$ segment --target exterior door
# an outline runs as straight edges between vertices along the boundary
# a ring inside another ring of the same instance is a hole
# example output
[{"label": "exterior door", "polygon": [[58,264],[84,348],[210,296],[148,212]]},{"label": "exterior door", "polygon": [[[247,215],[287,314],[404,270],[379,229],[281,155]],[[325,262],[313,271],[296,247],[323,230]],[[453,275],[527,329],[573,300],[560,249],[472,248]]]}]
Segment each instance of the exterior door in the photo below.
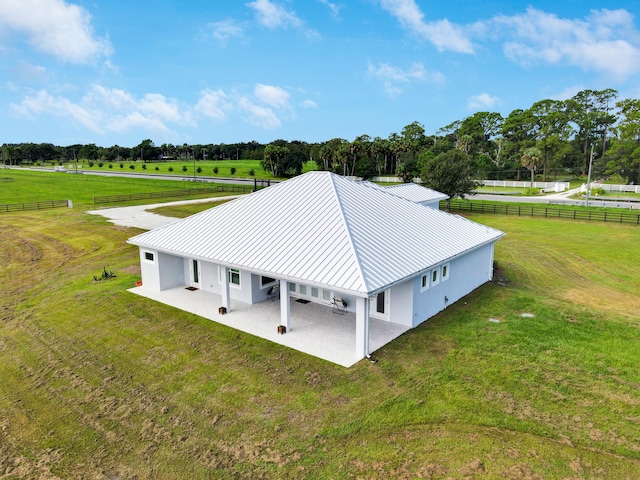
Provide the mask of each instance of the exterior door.
[{"label": "exterior door", "polygon": [[201,279],[201,273],[200,262],[194,259],[190,259],[190,285],[194,287],[200,287]]}]

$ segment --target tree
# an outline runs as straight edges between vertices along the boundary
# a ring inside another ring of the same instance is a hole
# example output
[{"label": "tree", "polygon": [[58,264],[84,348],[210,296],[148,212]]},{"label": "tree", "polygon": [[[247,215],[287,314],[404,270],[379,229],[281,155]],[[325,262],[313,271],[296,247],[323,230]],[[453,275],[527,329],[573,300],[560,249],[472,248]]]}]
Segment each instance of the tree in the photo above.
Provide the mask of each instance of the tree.
[{"label": "tree", "polygon": [[274,177],[278,177],[279,166],[278,164],[280,160],[284,158],[289,152],[288,147],[281,146],[273,143],[266,146],[264,153],[264,158],[262,162],[262,168],[266,171],[270,172]]},{"label": "tree", "polygon": [[535,147],[528,147],[524,152],[521,158],[522,165],[526,168],[531,171],[531,185],[533,188],[535,172],[538,167],[541,164],[543,157],[542,153],[539,148]]},{"label": "tree", "polygon": [[587,171],[590,158],[590,144],[597,140],[601,140],[603,155],[606,149],[606,140],[609,128],[616,120],[616,116],[611,113],[614,107],[613,103],[618,93],[615,89],[606,89],[601,91],[587,90],[583,90],[567,101],[568,110],[571,120],[578,126],[578,138],[581,143],[581,149],[584,161],[583,174]]},{"label": "tree", "polygon": [[420,176],[423,185],[429,188],[436,190],[445,194],[449,197],[446,201],[446,210],[449,211],[451,199],[458,197],[463,198],[467,195],[471,195],[473,191],[479,184],[473,178],[475,174],[475,165],[472,159],[465,153],[458,149],[453,149],[433,157],[428,151],[421,154],[419,158],[419,162],[421,166]]},{"label": "tree", "polygon": [[543,100],[535,103],[530,109],[531,113],[536,121],[535,133],[537,141],[536,145],[540,150],[542,155],[543,181],[547,180],[547,165],[557,159],[556,154],[561,151],[561,147],[562,143],[566,142],[572,131],[566,109],[566,102],[555,100]]},{"label": "tree", "polygon": [[606,163],[606,173],[611,174],[619,174],[628,184],[640,184],[640,100],[636,99],[627,99],[618,102],[617,105],[620,111],[620,120],[614,131],[618,136],[612,140],[612,146],[605,156]]}]

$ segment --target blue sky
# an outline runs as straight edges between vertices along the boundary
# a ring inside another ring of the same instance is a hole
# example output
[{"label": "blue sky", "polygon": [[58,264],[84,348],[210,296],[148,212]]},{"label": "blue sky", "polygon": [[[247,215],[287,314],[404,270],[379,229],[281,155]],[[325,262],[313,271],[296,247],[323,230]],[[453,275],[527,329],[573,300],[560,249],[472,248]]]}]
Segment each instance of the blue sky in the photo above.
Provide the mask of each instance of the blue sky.
[{"label": "blue sky", "polygon": [[256,140],[264,144],[277,139],[317,142],[339,137],[351,140],[363,134],[385,138],[415,120],[423,124],[428,134],[478,111],[497,111],[504,115],[545,98],[567,99],[582,89],[616,88],[620,98],[640,98],[640,35],[637,2],[580,0],[516,2],[512,1],[341,0],[1,0],[0,11],[0,143],[49,142],[59,145],[79,143],[133,146],[150,137],[156,144],[231,143]]}]

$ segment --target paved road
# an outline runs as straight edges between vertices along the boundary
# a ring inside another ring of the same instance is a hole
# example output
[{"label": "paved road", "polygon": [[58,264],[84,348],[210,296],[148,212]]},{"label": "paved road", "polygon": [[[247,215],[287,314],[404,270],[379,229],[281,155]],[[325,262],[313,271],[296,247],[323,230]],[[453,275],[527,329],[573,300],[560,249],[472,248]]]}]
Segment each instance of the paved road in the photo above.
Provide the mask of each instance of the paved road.
[{"label": "paved road", "polygon": [[239,197],[235,196],[229,196],[192,200],[188,200],[165,203],[109,208],[87,211],[86,213],[103,216],[116,225],[138,228],[146,230],[151,230],[180,220],[180,218],[170,217],[163,216],[149,211],[159,207],[218,201],[229,200]]},{"label": "paved road", "polygon": [[[568,197],[580,192],[580,187],[563,192],[549,195],[539,196],[522,196],[518,195],[512,196],[508,195],[480,194],[474,195],[468,198],[480,200],[486,200],[504,202],[529,203],[560,204],[566,205],[581,206],[585,206],[585,200],[573,199]],[[594,206],[614,208],[636,209],[640,209],[640,204],[632,202],[620,201],[608,201],[593,199],[592,196],[589,200],[589,206]]]}]

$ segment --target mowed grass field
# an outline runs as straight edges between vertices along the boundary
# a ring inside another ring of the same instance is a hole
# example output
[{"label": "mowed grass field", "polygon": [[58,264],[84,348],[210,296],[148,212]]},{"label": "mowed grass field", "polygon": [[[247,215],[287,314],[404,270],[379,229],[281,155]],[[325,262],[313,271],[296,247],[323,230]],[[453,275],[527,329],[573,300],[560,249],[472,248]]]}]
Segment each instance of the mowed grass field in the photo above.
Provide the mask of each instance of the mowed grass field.
[{"label": "mowed grass field", "polygon": [[92,167],[85,161],[81,162],[82,170],[110,172],[144,173],[194,176],[194,167],[196,176],[217,177],[229,177],[248,178],[255,177],[261,179],[273,178],[270,173],[262,169],[261,160],[199,160],[194,161],[149,162],[135,161],[128,161],[105,163],[100,167],[98,162],[93,162]]},{"label": "mowed grass field", "polygon": [[[61,173],[50,173],[13,169],[0,171],[0,177],[12,179],[12,181],[0,182],[0,205],[70,199],[76,208],[82,209],[121,206],[149,202],[149,200],[139,200],[109,204],[94,204],[94,197],[117,195],[124,195],[134,193],[149,193],[196,189],[204,189],[215,185],[211,183],[197,183],[186,181],[155,179],[144,179],[121,177],[110,177]],[[217,195],[210,193],[202,195],[198,194],[175,198],[158,198],[151,200],[155,203],[159,203],[191,198],[198,198]],[[218,195],[228,195],[228,192],[222,192]],[[249,190],[253,185],[246,185]]]},{"label": "mowed grass field", "polygon": [[[636,479],[640,470],[640,233],[639,227],[487,215],[470,217],[508,233],[496,246],[496,259],[506,285],[488,284],[375,353],[376,363],[362,361],[349,370],[128,293],[139,277],[138,250],[124,242],[139,231],[113,226],[100,217],[84,214],[86,207],[0,215],[0,449],[0,478],[172,479],[177,478],[464,478],[505,479],[587,478]],[[118,277],[95,282],[105,265]]]}]

